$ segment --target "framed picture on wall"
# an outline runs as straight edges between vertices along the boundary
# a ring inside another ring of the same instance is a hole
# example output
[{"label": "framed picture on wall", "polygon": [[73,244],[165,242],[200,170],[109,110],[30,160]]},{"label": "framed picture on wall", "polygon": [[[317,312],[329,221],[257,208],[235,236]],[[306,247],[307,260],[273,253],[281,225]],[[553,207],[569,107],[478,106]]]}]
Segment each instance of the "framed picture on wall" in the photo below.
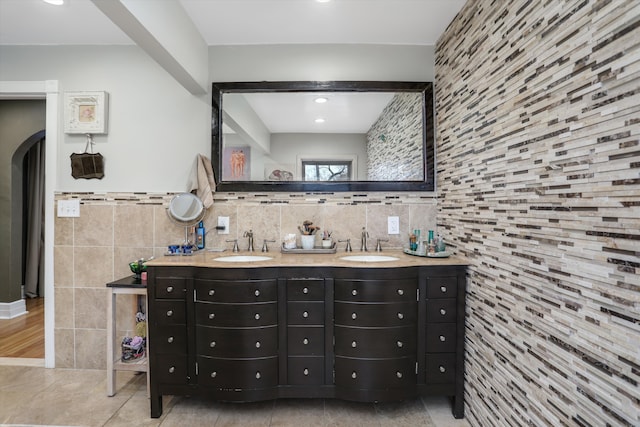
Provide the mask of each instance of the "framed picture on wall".
[{"label": "framed picture on wall", "polygon": [[250,146],[233,146],[231,147],[225,147],[223,154],[223,180],[236,181],[247,181],[251,179],[251,150]]},{"label": "framed picture on wall", "polygon": [[70,134],[107,134],[108,108],[108,93],[103,91],[97,92],[64,92],[64,105],[65,117],[64,132]]}]

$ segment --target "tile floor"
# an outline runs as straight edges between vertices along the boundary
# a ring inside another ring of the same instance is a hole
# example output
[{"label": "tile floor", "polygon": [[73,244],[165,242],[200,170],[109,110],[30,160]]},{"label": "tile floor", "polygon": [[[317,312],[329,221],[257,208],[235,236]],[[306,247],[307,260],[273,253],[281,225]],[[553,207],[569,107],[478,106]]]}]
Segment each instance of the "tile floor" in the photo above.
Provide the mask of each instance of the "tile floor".
[{"label": "tile floor", "polygon": [[370,404],[346,402],[332,399],[288,399],[246,404],[232,404],[215,402],[200,398],[166,397],[163,403],[164,410],[162,418],[150,419],[145,375],[126,372],[117,372],[117,394],[111,398],[106,396],[106,372],[97,370],[47,369],[40,367],[10,366],[0,366],[0,426],[162,426],[201,426],[284,427],[331,426],[468,427],[466,420],[455,420],[451,414],[448,400],[444,398],[427,398],[392,404]]}]

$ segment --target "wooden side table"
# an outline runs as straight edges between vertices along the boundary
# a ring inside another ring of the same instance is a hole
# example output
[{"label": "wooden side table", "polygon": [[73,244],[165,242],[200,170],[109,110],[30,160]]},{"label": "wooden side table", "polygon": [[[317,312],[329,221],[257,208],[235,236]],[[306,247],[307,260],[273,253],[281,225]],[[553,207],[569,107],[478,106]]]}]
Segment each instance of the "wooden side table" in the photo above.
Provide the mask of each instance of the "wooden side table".
[{"label": "wooden side table", "polygon": [[[106,285],[109,289],[107,307],[107,393],[109,397],[115,395],[116,379],[116,371],[123,371],[148,372],[148,350],[145,354],[145,357],[137,361],[126,363],[122,362],[120,357],[115,355],[114,352],[116,343],[120,343],[116,336],[116,298],[118,294],[137,295],[135,296],[144,295],[145,316],[148,309],[146,284],[141,284],[133,275],[110,283]],[[149,394],[149,375],[146,373],[147,381],[147,391]],[[147,338],[148,336],[148,322],[147,324]]]}]

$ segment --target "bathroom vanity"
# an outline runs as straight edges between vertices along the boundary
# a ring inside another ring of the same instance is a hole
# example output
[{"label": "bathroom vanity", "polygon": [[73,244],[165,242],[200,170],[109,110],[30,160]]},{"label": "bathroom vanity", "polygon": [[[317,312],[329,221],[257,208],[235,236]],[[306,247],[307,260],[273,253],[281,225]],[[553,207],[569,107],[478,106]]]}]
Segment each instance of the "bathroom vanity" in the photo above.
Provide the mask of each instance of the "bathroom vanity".
[{"label": "bathroom vanity", "polygon": [[438,259],[408,256],[399,251],[388,251],[383,254],[395,256],[398,260],[381,262],[344,261],[339,254],[316,254],[306,255],[269,253],[269,260],[238,263],[215,261],[221,255],[208,252],[187,257],[165,257],[148,263],[150,396],[152,418],[162,415],[162,395],[207,395],[222,401],[246,402],[282,398],[332,398],[368,402],[404,400],[421,394],[452,396],[452,414],[457,418],[464,417],[464,340],[466,264],[455,257]]}]

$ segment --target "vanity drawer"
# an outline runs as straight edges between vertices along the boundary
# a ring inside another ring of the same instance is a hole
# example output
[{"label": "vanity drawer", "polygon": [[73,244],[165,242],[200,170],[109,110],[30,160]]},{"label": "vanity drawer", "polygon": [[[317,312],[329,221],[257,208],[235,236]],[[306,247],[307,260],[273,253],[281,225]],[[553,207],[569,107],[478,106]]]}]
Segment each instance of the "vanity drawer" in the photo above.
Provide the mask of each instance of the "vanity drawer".
[{"label": "vanity drawer", "polygon": [[162,353],[185,354],[187,353],[187,330],[185,326],[177,325],[178,326],[170,325],[166,325],[160,328],[157,328],[156,334],[150,342],[150,346],[153,346],[154,353]]},{"label": "vanity drawer", "polygon": [[235,303],[268,302],[277,301],[277,283],[275,279],[257,280],[215,280],[195,279],[196,301]]},{"label": "vanity drawer", "polygon": [[356,328],[336,326],[334,329],[335,335],[335,351],[336,355],[352,357],[386,358],[407,356],[416,352],[416,330],[414,326],[404,327],[382,328]]},{"label": "vanity drawer", "polygon": [[186,315],[185,302],[182,300],[160,300],[155,302],[153,316],[155,322],[162,325],[177,324],[186,324]]},{"label": "vanity drawer", "polygon": [[260,328],[217,328],[197,326],[196,330],[197,354],[215,357],[234,357],[243,358],[264,357],[277,355],[278,351],[278,341],[277,326],[264,327]]},{"label": "vanity drawer", "polygon": [[157,277],[155,280],[155,292],[156,298],[176,299],[180,299],[184,300],[186,289],[187,279],[183,278],[169,277]]},{"label": "vanity drawer", "polygon": [[324,339],[325,331],[324,327],[288,327],[287,347],[288,355],[303,356],[324,355]]},{"label": "vanity drawer", "polygon": [[198,363],[199,370],[198,379],[199,385],[211,386],[219,388],[242,389],[250,389],[274,387],[278,385],[278,357],[272,357],[244,360],[222,359],[198,356]]},{"label": "vanity drawer", "polygon": [[288,301],[324,301],[324,279],[287,279],[287,297]]},{"label": "vanity drawer", "polygon": [[290,325],[324,325],[324,302],[289,302],[287,305],[287,323]]},{"label": "vanity drawer", "polygon": [[455,298],[457,293],[457,276],[444,276],[440,277],[427,277],[427,293],[426,297],[430,299],[433,298]]},{"label": "vanity drawer", "polygon": [[160,384],[185,384],[189,382],[187,356],[183,354],[160,354],[154,353],[153,357],[158,361],[155,362],[157,369],[154,373],[157,377]]},{"label": "vanity drawer", "polygon": [[416,301],[416,281],[412,279],[388,280],[370,280],[348,279],[335,279],[335,301],[360,302],[381,302],[404,301]]},{"label": "vanity drawer", "polygon": [[457,328],[455,323],[433,323],[431,324],[427,324],[426,329],[426,351],[430,353],[437,353],[456,352],[456,334]]},{"label": "vanity drawer", "polygon": [[457,301],[454,299],[435,299],[427,301],[427,323],[440,322],[456,322],[456,309]]},{"label": "vanity drawer", "polygon": [[352,303],[339,302],[335,303],[335,323],[340,325],[351,326],[398,326],[414,324],[416,322],[417,308],[417,302],[411,302],[376,304]]},{"label": "vanity drawer", "polygon": [[345,387],[363,389],[375,389],[398,388],[409,386],[416,383],[415,362],[415,358],[411,357],[407,357],[395,359],[367,360],[348,358],[336,356],[335,365],[335,385],[338,387]]},{"label": "vanity drawer", "polygon": [[243,304],[229,304],[197,302],[195,305],[196,323],[200,325],[226,327],[256,327],[273,325],[277,325],[277,303],[273,302],[265,303]]},{"label": "vanity drawer", "polygon": [[451,383],[455,381],[455,371],[456,353],[438,353],[436,354],[427,354],[425,363],[426,371],[426,383],[431,384],[438,383],[436,384]]},{"label": "vanity drawer", "polygon": [[324,384],[324,369],[325,361],[324,357],[288,357],[287,364],[287,384],[292,385],[317,385]]}]

